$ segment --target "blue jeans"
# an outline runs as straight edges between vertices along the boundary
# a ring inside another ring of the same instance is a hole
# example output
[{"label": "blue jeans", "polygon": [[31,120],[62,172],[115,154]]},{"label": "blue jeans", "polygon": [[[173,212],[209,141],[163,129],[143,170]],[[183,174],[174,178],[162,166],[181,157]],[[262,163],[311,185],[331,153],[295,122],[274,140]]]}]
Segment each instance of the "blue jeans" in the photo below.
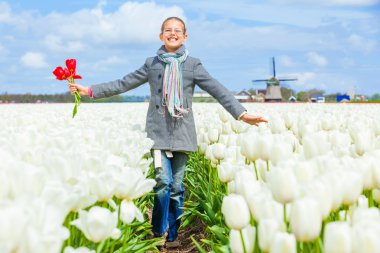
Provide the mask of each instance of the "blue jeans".
[{"label": "blue jeans", "polygon": [[[166,231],[168,232],[167,241],[174,241],[178,235],[178,229],[181,222],[178,218],[182,213],[182,209],[184,196],[184,189],[183,182],[188,155],[182,152],[173,152],[173,158],[168,158],[165,151],[161,151],[161,159],[162,167],[155,168],[155,179],[157,183],[154,189],[155,194],[154,201],[154,205],[152,217],[153,232],[156,236],[160,236],[164,235]],[[157,160],[157,157],[153,158]]]}]

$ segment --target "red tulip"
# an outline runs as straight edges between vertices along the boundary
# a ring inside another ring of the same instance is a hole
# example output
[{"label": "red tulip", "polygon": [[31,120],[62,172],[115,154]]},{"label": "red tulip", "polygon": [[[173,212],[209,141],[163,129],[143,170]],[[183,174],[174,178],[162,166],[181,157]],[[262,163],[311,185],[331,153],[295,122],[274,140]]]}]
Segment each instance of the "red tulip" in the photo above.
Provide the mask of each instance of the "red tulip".
[{"label": "red tulip", "polygon": [[63,69],[63,68],[59,66],[59,67],[56,68],[53,72],[53,73],[59,81],[60,80],[66,80],[71,75],[69,70],[67,68]]},{"label": "red tulip", "polygon": [[[59,81],[60,80],[66,80],[70,83],[74,83],[74,79],[81,79],[82,77],[78,75],[76,75],[76,60],[74,59],[68,59],[67,58],[66,63],[67,68],[57,67],[56,68],[53,72],[53,73]],[[80,101],[81,97],[78,91],[75,91],[74,96],[75,100],[75,105],[73,110],[72,117],[74,118],[77,112],[77,108],[80,104]]]},{"label": "red tulip", "polygon": [[66,61],[66,65],[69,70],[72,76],[73,75],[74,77],[76,70],[76,60],[74,59],[67,59]]},{"label": "red tulip", "polygon": [[78,75],[75,75],[71,78],[76,79],[82,79],[82,77]]}]

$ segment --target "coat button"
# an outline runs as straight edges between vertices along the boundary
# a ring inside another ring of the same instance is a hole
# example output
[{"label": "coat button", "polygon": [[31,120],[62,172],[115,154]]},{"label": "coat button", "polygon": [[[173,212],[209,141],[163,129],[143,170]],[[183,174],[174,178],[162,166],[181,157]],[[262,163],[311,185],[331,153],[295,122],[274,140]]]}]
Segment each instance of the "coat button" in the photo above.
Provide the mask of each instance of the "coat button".
[{"label": "coat button", "polygon": [[161,89],[162,88],[158,89],[158,93],[161,93]]},{"label": "coat button", "polygon": [[160,79],[162,75],[160,73],[158,76],[159,80]]},{"label": "coat button", "polygon": [[159,109],[159,105],[156,105],[156,109]]}]

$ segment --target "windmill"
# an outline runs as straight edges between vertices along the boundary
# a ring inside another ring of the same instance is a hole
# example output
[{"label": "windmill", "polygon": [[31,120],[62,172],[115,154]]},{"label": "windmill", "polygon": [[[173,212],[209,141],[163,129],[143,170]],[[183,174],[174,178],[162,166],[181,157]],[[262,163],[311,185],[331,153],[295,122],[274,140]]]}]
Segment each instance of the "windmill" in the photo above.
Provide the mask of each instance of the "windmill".
[{"label": "windmill", "polygon": [[275,60],[273,56],[272,58],[272,63],[273,75],[274,76],[269,79],[264,79],[254,80],[251,82],[266,82],[267,85],[265,97],[265,102],[281,102],[282,98],[280,86],[280,81],[293,81],[297,80],[296,78],[290,79],[277,79],[276,77]]}]

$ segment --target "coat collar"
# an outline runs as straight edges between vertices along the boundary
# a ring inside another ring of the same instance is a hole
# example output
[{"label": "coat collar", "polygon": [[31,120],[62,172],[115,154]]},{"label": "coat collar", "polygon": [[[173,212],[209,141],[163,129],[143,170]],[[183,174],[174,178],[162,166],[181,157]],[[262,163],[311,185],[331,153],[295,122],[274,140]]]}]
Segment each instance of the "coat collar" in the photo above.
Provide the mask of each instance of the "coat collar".
[{"label": "coat collar", "polygon": [[[158,55],[162,54],[167,53],[166,50],[165,46],[163,45],[158,49],[157,54]],[[185,45],[183,45],[175,51],[175,54],[182,54],[186,49]]]}]

